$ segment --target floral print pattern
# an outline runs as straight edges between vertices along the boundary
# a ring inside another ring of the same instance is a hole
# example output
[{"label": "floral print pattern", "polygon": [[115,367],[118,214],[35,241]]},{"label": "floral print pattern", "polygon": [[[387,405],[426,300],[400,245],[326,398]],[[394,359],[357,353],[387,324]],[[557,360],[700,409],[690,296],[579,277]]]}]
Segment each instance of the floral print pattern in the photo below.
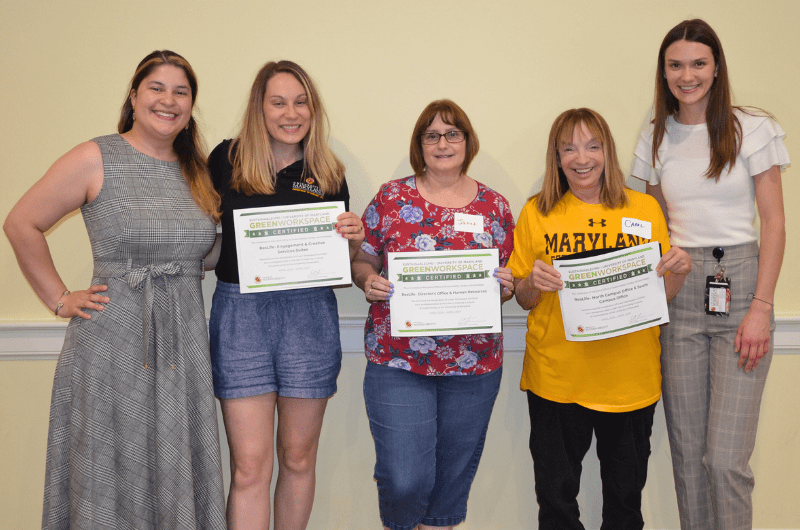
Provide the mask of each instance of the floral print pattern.
[{"label": "floral print pattern", "polygon": [[[498,248],[501,266],[505,265],[513,249],[514,219],[506,199],[479,182],[477,196],[469,205],[457,209],[441,207],[423,200],[416,188],[416,178],[412,176],[384,184],[364,212],[363,221],[367,231],[362,250],[368,254],[382,257],[385,272],[387,261],[386,252],[395,252]],[[502,334],[456,335],[425,337],[392,337],[388,302],[379,302],[371,305],[365,328],[365,342],[366,356],[370,362],[403,369],[425,375],[463,375],[487,373],[502,366]],[[485,231],[476,233],[456,231],[454,226],[455,212],[483,216]]]}]

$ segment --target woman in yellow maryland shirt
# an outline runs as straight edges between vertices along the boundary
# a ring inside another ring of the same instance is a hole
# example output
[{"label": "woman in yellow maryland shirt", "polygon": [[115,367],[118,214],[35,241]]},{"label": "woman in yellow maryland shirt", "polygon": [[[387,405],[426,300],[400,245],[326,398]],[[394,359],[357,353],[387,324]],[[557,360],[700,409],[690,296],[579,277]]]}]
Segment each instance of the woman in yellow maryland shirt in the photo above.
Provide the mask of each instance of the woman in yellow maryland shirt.
[{"label": "woman in yellow maryland shirt", "polygon": [[603,528],[642,529],[641,491],[645,483],[654,410],[661,391],[659,328],[654,327],[617,337],[588,342],[567,342],[557,292],[564,285],[551,260],[587,251],[634,246],[651,241],[623,230],[622,218],[633,218],[651,227],[651,239],[660,243],[664,254],[656,269],[660,276],[672,271],[665,279],[668,298],[675,296],[692,265],[687,253],[676,247],[670,248],[666,223],[658,203],[653,198],[625,187],[613,140],[605,120],[591,109],[572,109],[560,115],[551,128],[543,187],[523,208],[515,233],[514,251],[508,263],[515,278],[517,300],[524,309],[530,310],[521,388],[527,393],[531,423],[530,447],[534,462],[540,529],[582,529],[576,497],[579,490],[582,459],[596,434],[603,487]]}]

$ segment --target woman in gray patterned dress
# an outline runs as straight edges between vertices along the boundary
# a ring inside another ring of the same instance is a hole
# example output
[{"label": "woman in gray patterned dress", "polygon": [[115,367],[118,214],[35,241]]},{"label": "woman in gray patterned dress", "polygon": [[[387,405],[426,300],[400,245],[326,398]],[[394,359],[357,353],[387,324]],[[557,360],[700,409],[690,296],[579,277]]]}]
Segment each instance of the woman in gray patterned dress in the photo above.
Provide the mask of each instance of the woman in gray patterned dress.
[{"label": "woman in gray patterned dress", "polygon": [[[71,319],[55,374],[50,416],[42,528],[47,529],[225,529],[224,506],[218,436],[201,287],[204,259],[214,242],[219,200],[208,177],[196,123],[191,115],[198,88],[192,68],[181,56],[166,50],[147,55],[137,68],[119,121],[119,133],[81,144],[59,159],[11,210],[4,227],[23,272],[40,299],[59,317]],[[94,272],[90,288],[70,292],[57,273],[44,234],[63,217],[80,206],[92,246]]]}]

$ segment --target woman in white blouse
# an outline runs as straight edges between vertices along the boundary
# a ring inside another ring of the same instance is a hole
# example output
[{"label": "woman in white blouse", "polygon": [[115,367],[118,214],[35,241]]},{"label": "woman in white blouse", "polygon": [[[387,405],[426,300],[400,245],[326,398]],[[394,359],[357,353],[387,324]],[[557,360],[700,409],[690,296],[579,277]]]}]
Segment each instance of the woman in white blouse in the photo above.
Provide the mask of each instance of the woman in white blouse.
[{"label": "woman in white blouse", "polygon": [[[772,355],[772,337],[774,330],[773,297],[785,247],[785,226],[780,172],[789,162],[782,129],[765,111],[732,106],[726,61],[719,39],[711,27],[702,20],[686,20],[668,32],[659,50],[653,123],[641,133],[631,174],[648,182],[646,190],[660,202],[668,221],[671,243],[689,252],[694,266],[678,296],[670,303],[670,323],[662,331],[663,396],[682,528],[748,529],[752,527],[752,491],[755,479],[748,463],[754,447],[761,398]],[[760,217],[760,235],[754,226],[756,206]]]}]

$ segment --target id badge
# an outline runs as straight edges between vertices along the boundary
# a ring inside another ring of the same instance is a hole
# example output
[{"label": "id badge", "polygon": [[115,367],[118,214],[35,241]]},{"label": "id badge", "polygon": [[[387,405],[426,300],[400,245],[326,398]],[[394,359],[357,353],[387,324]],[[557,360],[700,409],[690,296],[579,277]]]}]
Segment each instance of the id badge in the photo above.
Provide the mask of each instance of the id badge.
[{"label": "id badge", "polygon": [[731,296],[731,279],[719,276],[707,276],[706,280],[705,295],[705,313],[709,315],[725,316],[729,316],[730,312]]}]

